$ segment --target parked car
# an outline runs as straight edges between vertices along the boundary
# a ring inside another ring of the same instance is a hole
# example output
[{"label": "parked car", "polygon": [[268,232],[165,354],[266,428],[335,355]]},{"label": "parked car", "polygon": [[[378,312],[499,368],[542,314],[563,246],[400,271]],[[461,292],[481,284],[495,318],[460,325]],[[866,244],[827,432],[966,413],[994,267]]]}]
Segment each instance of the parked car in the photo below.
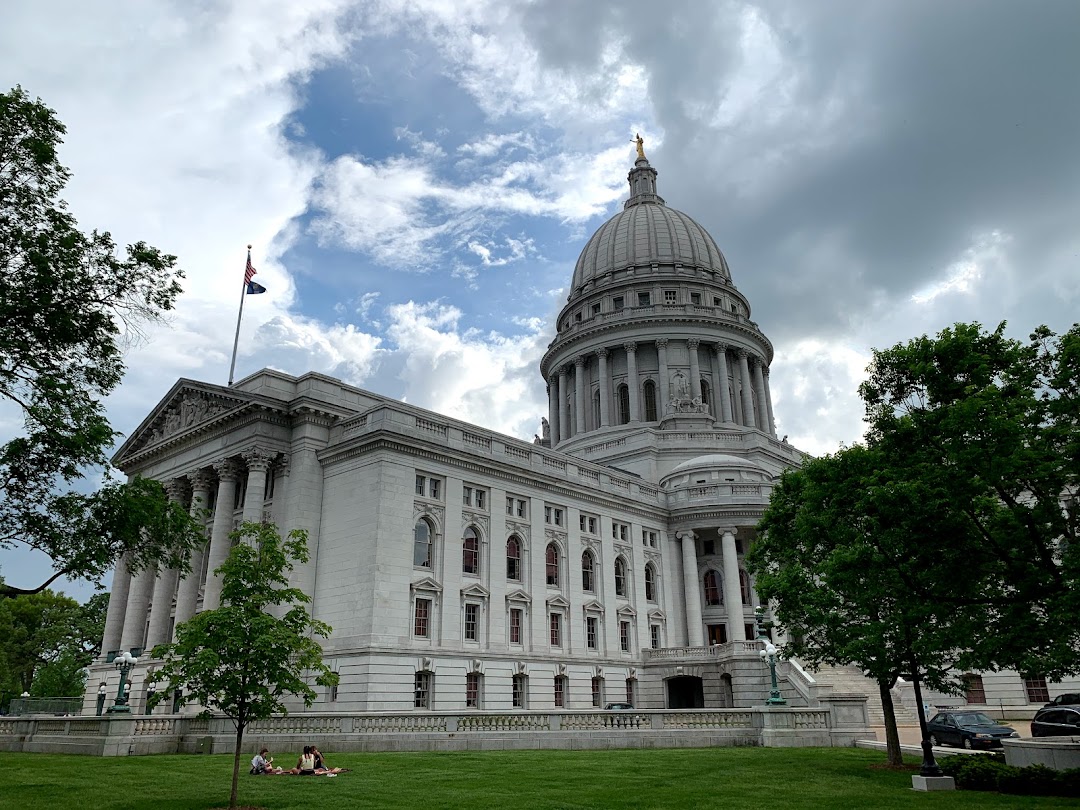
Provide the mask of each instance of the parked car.
[{"label": "parked car", "polygon": [[982,712],[964,710],[939,712],[926,724],[932,745],[953,745],[969,749],[1000,748],[1002,738],[1019,737],[1018,733],[1011,727],[999,724]]},{"label": "parked car", "polygon": [[605,706],[605,710],[610,711],[616,711],[633,710],[634,706],[630,703],[623,702],[621,703],[610,703]]},{"label": "parked car", "polygon": [[1038,710],[1031,723],[1031,733],[1033,737],[1080,736],[1080,706],[1058,705],[1060,706],[1048,706]]},{"label": "parked car", "polygon": [[1080,705],[1080,693],[1064,693],[1053,698],[1049,703],[1045,704],[1045,708],[1064,705]]}]

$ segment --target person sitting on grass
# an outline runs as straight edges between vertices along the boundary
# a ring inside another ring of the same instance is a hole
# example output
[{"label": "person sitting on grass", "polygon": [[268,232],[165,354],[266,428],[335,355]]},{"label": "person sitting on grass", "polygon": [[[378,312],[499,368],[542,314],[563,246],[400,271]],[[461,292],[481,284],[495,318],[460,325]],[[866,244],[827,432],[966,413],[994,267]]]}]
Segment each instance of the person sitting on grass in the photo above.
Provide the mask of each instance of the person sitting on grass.
[{"label": "person sitting on grass", "polygon": [[301,755],[298,760],[297,767],[293,769],[289,772],[300,775],[315,775],[315,758],[312,752],[312,746],[305,746]]},{"label": "person sitting on grass", "polygon": [[315,758],[315,769],[316,775],[335,775],[343,772],[348,769],[336,768],[330,768],[325,761],[323,756],[316,746],[312,745],[311,748],[312,753]]},{"label": "person sitting on grass", "polygon": [[250,775],[271,775],[277,773],[281,773],[282,768],[275,769],[272,764],[273,760],[267,748],[262,748],[256,756],[252,759]]}]

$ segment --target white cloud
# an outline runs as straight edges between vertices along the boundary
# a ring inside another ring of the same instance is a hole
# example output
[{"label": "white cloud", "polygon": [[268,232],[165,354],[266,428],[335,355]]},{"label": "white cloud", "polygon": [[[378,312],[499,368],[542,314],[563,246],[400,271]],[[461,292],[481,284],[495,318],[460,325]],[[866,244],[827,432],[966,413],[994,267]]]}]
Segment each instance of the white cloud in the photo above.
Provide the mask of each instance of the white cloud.
[{"label": "white cloud", "polygon": [[971,294],[987,272],[988,265],[999,265],[1004,261],[1005,247],[1010,240],[1008,236],[996,230],[978,237],[959,259],[947,267],[942,277],[911,296],[911,301],[919,305],[930,304],[940,297],[950,294]]}]

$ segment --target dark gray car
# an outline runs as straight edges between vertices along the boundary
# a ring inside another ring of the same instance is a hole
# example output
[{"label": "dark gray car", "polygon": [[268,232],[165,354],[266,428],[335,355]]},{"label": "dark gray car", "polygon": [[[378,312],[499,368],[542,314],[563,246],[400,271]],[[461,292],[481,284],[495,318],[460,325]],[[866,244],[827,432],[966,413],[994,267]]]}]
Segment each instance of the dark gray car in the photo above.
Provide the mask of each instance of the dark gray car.
[{"label": "dark gray car", "polygon": [[1080,736],[1080,706],[1061,706],[1044,707],[1037,712],[1031,724],[1031,735],[1037,737]]},{"label": "dark gray car", "polygon": [[941,711],[926,724],[932,745],[952,745],[969,749],[1000,748],[1002,739],[1020,735],[1010,727],[999,724],[982,712],[968,710]]}]

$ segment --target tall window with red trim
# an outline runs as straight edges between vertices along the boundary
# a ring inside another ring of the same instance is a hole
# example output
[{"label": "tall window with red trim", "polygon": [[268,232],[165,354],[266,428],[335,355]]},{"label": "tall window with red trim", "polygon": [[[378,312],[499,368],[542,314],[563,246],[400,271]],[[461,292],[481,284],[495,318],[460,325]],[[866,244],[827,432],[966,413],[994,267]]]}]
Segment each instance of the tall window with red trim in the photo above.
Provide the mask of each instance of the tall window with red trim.
[{"label": "tall window with red trim", "polygon": [[523,610],[519,608],[511,608],[509,619],[509,640],[511,644],[522,644],[522,638]]},{"label": "tall window with red trim", "polygon": [[415,602],[414,621],[414,636],[421,637],[429,637],[430,633],[430,620],[432,601],[429,599],[418,598]]},{"label": "tall window with red trim", "polygon": [[652,562],[648,562],[645,567],[644,581],[645,585],[645,594],[647,601],[656,602],[656,570]]},{"label": "tall window with red trim", "polygon": [[591,593],[595,591],[595,582],[594,578],[595,562],[592,553],[587,550],[582,555],[581,565],[582,567],[582,583],[583,591]]},{"label": "tall window with red trim", "polygon": [[599,677],[593,677],[591,681],[592,703],[592,707],[599,707],[602,705],[603,697],[603,678]]},{"label": "tall window with red trim", "polygon": [[479,634],[479,605],[475,603],[468,603],[465,605],[464,620],[464,635],[466,640],[477,641]]},{"label": "tall window with red trim", "polygon": [[430,672],[421,671],[415,673],[414,690],[414,708],[430,708],[431,687],[432,677]]},{"label": "tall window with red trim", "polygon": [[561,647],[561,621],[562,617],[561,613],[553,612],[549,616],[550,624],[550,643],[552,647]]},{"label": "tall window with red trim", "polygon": [[512,681],[512,706],[515,708],[527,708],[527,676],[519,673],[514,675]]},{"label": "tall window with red trim", "polygon": [[704,577],[704,588],[705,602],[706,606],[718,606],[722,604],[721,592],[717,573],[713,570],[708,570]]},{"label": "tall window with red trim", "polygon": [[565,707],[566,688],[567,680],[566,676],[556,676],[554,679],[554,707],[561,708]]},{"label": "tall window with red trim", "polygon": [[559,552],[558,548],[553,542],[547,545],[545,556],[546,568],[546,583],[550,586],[558,587],[559,583]]},{"label": "tall window with red trim", "polygon": [[621,556],[616,558],[614,566],[615,588],[616,596],[623,597],[627,597],[627,565],[625,559]]},{"label": "tall window with red trim", "polygon": [[507,579],[513,581],[521,581],[521,541],[516,535],[512,535],[507,539],[506,550],[506,561]]},{"label": "tall window with red trim", "polygon": [[479,574],[479,538],[476,532],[472,527],[467,527],[463,534],[463,558],[462,567],[463,573],[470,574]]},{"label": "tall window with red trim", "polygon": [[1050,701],[1048,690],[1048,686],[1045,677],[1032,677],[1024,679],[1024,683],[1028,702],[1033,703],[1046,703]]},{"label": "tall window with red trim", "polygon": [[478,708],[480,703],[481,687],[481,677],[480,673],[474,672],[468,672],[466,678],[466,708]]},{"label": "tall window with red trim", "polygon": [[631,652],[631,643],[630,638],[631,634],[630,621],[620,621],[619,625],[620,631],[620,647],[623,652]]}]

